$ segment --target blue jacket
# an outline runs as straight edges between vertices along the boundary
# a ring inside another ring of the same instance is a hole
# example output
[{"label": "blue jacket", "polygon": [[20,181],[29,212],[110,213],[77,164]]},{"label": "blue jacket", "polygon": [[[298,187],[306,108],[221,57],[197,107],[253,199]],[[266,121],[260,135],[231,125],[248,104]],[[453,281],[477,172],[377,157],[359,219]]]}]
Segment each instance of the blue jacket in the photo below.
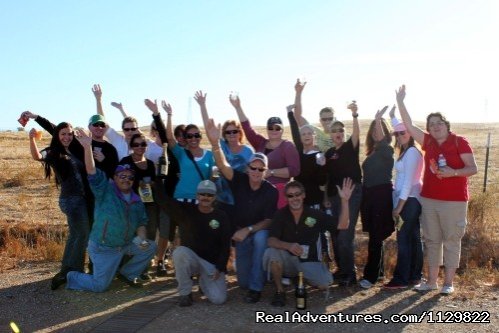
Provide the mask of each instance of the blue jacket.
[{"label": "blue jacket", "polygon": [[116,186],[114,182],[108,180],[104,172],[96,168],[96,174],[88,176],[90,186],[95,198],[94,221],[90,235],[90,239],[98,244],[113,247],[120,247],[130,243],[135,236],[138,227],[147,225],[148,220],[144,205],[137,194],[132,191],[130,203],[125,200],[122,193]]}]

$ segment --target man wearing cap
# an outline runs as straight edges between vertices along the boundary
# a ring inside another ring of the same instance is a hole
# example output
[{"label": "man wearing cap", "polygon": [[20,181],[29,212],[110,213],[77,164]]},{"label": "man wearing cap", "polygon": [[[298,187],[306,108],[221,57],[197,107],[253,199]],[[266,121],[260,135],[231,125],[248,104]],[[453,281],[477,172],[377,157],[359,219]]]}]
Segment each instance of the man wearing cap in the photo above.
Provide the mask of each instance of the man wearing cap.
[{"label": "man wearing cap", "polygon": [[104,139],[104,135],[107,129],[107,123],[103,115],[95,114],[89,120],[88,128],[92,135],[92,148],[95,166],[105,172],[105,173],[109,179],[113,178],[115,169],[118,164],[118,155],[115,147]]},{"label": "man wearing cap", "polygon": [[[146,239],[146,233],[147,217],[144,205],[137,194],[133,192],[132,188],[134,173],[128,165],[118,165],[114,173],[113,181],[109,182],[103,171],[99,170],[95,166],[90,137],[83,130],[76,130],[76,137],[85,149],[85,164],[91,189],[95,197],[94,222],[89,238],[88,251],[93,264],[93,275],[72,271],[67,274],[67,289],[82,290],[97,292],[102,292],[106,290],[115,276],[123,256],[127,254],[133,257],[119,269],[119,277],[133,287],[142,286],[139,277],[155,254],[156,246],[154,242]],[[62,277],[57,283],[57,287],[66,282],[66,277]]]},{"label": "man wearing cap", "polygon": [[192,289],[193,283],[192,276],[199,275],[199,285],[202,291],[209,301],[215,304],[223,304],[227,298],[227,288],[225,278],[226,267],[230,251],[230,225],[227,215],[221,210],[214,208],[214,204],[216,193],[216,186],[211,180],[203,180],[198,184],[196,197],[198,204],[194,205],[187,203],[181,203],[184,213],[184,218],[179,222],[181,243],[174,251],[172,255],[175,268],[175,274],[178,285],[178,290],[180,297],[179,306],[192,306]]},{"label": "man wearing cap", "polygon": [[235,210],[236,231],[232,238],[236,243],[237,278],[239,286],[248,290],[245,301],[249,303],[255,303],[259,301],[265,282],[265,274],[262,263],[263,255],[267,246],[268,228],[277,207],[278,191],[272,184],[263,178],[268,168],[268,159],[263,153],[256,153],[250,158],[246,174],[232,169],[221,150],[219,143],[220,135],[220,126],[215,126],[211,118],[206,127],[207,135],[211,144],[217,166],[222,174],[229,182],[230,187],[234,196]]}]

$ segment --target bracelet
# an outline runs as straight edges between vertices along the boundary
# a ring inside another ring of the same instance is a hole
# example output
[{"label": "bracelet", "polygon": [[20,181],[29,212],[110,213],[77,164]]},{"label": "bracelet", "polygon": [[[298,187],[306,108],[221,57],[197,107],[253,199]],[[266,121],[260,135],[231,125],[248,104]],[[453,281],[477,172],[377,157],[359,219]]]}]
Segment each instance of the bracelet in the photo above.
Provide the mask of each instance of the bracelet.
[{"label": "bracelet", "polygon": [[352,114],[353,119],[354,118],[358,118],[358,113],[354,113],[356,114]]}]

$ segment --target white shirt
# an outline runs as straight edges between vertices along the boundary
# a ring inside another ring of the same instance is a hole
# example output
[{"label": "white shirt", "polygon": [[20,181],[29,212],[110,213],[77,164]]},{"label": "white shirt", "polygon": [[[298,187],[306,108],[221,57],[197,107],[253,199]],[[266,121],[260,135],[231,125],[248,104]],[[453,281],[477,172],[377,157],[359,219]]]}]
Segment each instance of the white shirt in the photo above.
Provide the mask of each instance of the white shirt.
[{"label": "white shirt", "polygon": [[406,150],[402,158],[395,162],[396,175],[393,196],[395,208],[397,206],[399,199],[405,200],[409,197],[414,197],[420,200],[420,195],[422,183],[421,178],[423,167],[423,158],[421,153],[415,147],[411,147]]}]

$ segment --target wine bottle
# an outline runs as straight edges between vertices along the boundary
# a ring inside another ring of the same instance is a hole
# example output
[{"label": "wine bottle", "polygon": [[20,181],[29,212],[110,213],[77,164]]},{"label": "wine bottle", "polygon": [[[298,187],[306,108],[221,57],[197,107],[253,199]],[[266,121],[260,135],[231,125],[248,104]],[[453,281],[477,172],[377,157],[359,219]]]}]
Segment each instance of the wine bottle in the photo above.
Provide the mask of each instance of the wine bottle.
[{"label": "wine bottle", "polygon": [[306,302],[307,296],[305,287],[304,283],[303,272],[299,272],[298,277],[298,283],[295,290],[296,305],[296,309],[302,310],[306,309]]},{"label": "wine bottle", "polygon": [[159,178],[165,178],[168,174],[168,162],[167,149],[167,145],[165,142],[163,145],[163,150],[162,154],[159,158],[158,163],[158,170],[157,174]]}]

